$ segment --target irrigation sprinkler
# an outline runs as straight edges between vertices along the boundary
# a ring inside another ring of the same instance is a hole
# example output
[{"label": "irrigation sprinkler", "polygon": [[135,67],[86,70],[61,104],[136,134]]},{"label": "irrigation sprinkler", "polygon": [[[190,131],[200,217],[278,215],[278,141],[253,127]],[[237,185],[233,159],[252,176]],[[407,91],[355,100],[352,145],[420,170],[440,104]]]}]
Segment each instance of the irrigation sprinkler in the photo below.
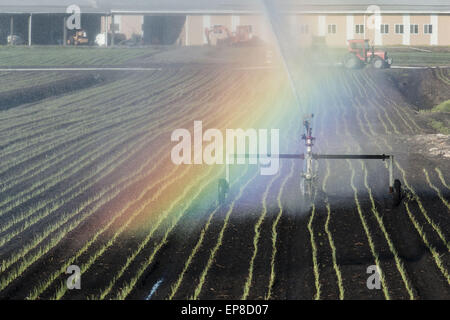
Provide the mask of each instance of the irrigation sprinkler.
[{"label": "irrigation sprinkler", "polygon": [[[312,129],[310,120],[315,115],[312,115],[303,122],[304,132],[302,139],[305,143],[305,148],[306,152],[302,154],[279,154],[278,159],[304,160],[304,168],[301,174],[300,188],[301,194],[304,198],[310,201],[314,198],[315,193],[317,189],[317,178],[318,176],[315,162],[322,159],[331,160],[377,160],[388,161],[389,181],[389,193],[392,199],[392,205],[397,207],[400,203],[402,198],[402,192],[401,183],[398,179],[394,179],[394,174],[393,170],[394,162],[394,156],[390,155],[344,154],[321,154],[313,153],[313,147],[316,139],[312,134]],[[218,195],[220,205],[224,203],[229,192],[230,180],[230,168],[229,159],[232,158],[236,159],[240,158],[249,159],[261,159],[273,157],[273,155],[245,154],[231,154],[226,162],[226,174],[225,178],[219,180]]]}]

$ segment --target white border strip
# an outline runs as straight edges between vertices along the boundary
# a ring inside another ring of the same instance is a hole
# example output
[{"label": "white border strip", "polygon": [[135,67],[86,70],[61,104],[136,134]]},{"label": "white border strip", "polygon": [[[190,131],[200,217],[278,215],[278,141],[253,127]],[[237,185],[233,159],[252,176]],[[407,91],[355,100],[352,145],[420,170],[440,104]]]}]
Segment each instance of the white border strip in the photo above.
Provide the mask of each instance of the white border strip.
[{"label": "white border strip", "polygon": [[[172,14],[189,15],[202,15],[200,14],[223,15],[229,14],[234,15],[264,15],[263,11],[253,10],[123,10],[113,9],[115,10],[101,11],[92,11],[86,10],[85,13],[90,14],[109,15],[113,14],[134,15],[168,15]],[[290,14],[367,14],[366,10],[328,10],[293,10],[281,11]],[[440,14],[450,14],[450,10],[447,9],[443,10],[381,10],[381,14]],[[65,14],[67,12],[58,10],[38,11],[32,10],[12,11],[2,10],[0,5],[0,14]]]}]

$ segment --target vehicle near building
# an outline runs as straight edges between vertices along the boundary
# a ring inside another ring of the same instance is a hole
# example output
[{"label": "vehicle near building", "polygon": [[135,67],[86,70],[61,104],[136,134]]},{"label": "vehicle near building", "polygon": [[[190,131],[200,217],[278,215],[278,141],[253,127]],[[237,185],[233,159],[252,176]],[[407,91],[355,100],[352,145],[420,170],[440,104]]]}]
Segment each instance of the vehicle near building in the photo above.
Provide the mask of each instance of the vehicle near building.
[{"label": "vehicle near building", "polygon": [[344,66],[349,69],[354,69],[361,68],[367,65],[371,65],[377,69],[389,68],[393,64],[393,59],[389,57],[387,51],[379,50],[375,51],[375,47],[370,45],[369,39],[354,39],[348,41],[348,52],[344,58]]},{"label": "vehicle near building", "polygon": [[89,43],[89,39],[87,35],[86,31],[82,30],[77,30],[74,35],[70,37],[67,41],[67,44],[70,45],[76,45],[74,46],[82,45],[86,45]]},{"label": "vehicle near building", "polygon": [[253,35],[253,30],[251,25],[243,25],[237,26],[235,32],[231,32],[226,26],[220,25],[215,25],[210,28],[205,28],[205,33],[208,45],[213,46],[220,46],[224,45],[229,46],[233,46],[252,45],[258,43],[258,38]]},{"label": "vehicle near building", "polygon": [[22,38],[23,37],[17,34],[13,34],[15,35],[11,35],[7,36],[7,44],[10,45],[23,45],[25,42],[26,41]]}]

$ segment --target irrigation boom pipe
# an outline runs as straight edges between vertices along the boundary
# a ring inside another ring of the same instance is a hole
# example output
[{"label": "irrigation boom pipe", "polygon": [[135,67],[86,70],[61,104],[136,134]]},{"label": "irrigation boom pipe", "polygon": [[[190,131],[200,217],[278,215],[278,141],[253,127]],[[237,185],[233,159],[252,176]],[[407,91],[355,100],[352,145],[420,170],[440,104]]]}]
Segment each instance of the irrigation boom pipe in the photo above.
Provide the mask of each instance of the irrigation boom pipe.
[{"label": "irrigation boom pipe", "polygon": [[[246,161],[236,161],[243,159],[250,159],[255,160],[249,164],[257,164],[259,159],[269,160],[276,159],[284,159],[305,160],[305,169],[301,175],[302,179],[302,189],[304,194],[310,195],[313,189],[312,185],[317,178],[313,164],[313,160],[325,159],[336,160],[380,160],[384,161],[389,159],[388,167],[389,173],[389,191],[394,197],[394,204],[397,205],[401,202],[401,187],[400,182],[394,179],[393,175],[394,155],[373,155],[361,154],[357,155],[353,154],[317,154],[312,151],[316,139],[312,134],[312,128],[309,120],[315,116],[313,114],[308,116],[303,122],[305,132],[302,137],[305,142],[306,152],[301,154],[227,154],[225,163],[226,165],[226,178],[219,181],[219,203],[223,203],[229,189],[230,181],[230,173],[229,164],[246,164]],[[306,181],[306,188],[304,183]]]},{"label": "irrigation boom pipe", "polygon": [[[389,188],[392,193],[394,182],[393,171],[393,167],[394,155],[363,155],[341,154],[342,155],[334,154],[316,154],[312,153],[312,158],[316,160],[322,159],[337,160],[353,160],[357,159],[362,160],[380,160],[384,161],[389,159]],[[305,154],[282,154],[274,155],[244,154],[240,155],[236,154],[230,154],[228,159],[269,159],[273,158],[284,159],[296,159],[305,160]],[[229,168],[230,162],[226,160],[226,180],[228,184],[230,182],[229,175]],[[233,162],[230,164],[234,164],[234,160]]]}]

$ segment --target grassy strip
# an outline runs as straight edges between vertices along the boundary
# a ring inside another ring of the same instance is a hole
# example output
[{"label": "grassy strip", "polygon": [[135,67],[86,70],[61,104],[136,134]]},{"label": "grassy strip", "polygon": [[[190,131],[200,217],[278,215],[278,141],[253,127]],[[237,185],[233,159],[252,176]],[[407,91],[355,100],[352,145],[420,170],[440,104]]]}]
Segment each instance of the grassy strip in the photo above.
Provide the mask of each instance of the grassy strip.
[{"label": "grassy strip", "polygon": [[120,65],[132,59],[136,59],[158,51],[158,49],[152,48],[117,48],[67,47],[43,46],[34,46],[30,48],[23,46],[17,46],[13,47],[7,46],[2,46],[0,52],[0,61],[4,62],[1,65],[8,67],[13,66],[90,66],[88,65],[99,66]]}]

